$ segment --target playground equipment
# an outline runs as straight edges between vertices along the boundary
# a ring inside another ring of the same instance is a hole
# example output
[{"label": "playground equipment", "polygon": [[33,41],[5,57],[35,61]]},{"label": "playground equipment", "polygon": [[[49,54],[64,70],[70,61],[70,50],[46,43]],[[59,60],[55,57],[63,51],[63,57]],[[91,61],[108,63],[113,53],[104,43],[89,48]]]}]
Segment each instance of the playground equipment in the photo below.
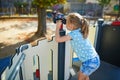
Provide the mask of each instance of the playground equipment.
[{"label": "playground equipment", "polygon": [[120,21],[115,21],[108,24],[105,23],[103,19],[102,19],[98,21],[98,26],[96,32],[97,30],[96,34],[97,32],[96,36],[95,47],[101,58],[101,60],[102,60],[117,66],[120,67],[120,57],[119,59],[120,53],[119,55],[120,51],[120,35],[119,37],[120,31]]},{"label": "playground equipment", "polygon": [[[49,41],[46,39],[40,40],[36,46],[33,46],[30,44],[21,45],[20,47],[16,49],[16,54],[14,56],[10,57],[10,62],[8,63],[9,65],[4,68],[1,73],[1,80],[62,80],[68,80],[70,75],[70,71],[69,71],[72,66],[72,57],[70,53],[72,52],[69,42],[63,43],[57,43],[54,39],[54,37],[53,36],[53,40]],[[62,31],[62,35],[66,34],[64,33],[66,32]]]},{"label": "playground equipment", "polygon": [[[0,58],[0,72],[1,79],[0,80],[77,80],[76,71],[75,73],[72,65],[73,61],[73,59],[72,55],[73,51],[70,45],[70,42],[60,43],[55,42],[54,37],[54,35],[51,41],[49,41],[46,39],[44,39],[40,40],[36,46],[32,46],[31,44],[26,44],[19,46],[21,47],[16,48],[16,54],[13,56],[7,57],[7,60],[3,59],[4,62],[2,63]],[[120,32],[120,28],[117,24],[117,26],[109,24],[104,24],[104,20],[103,19],[99,19],[98,22],[98,27],[96,27],[95,46],[96,51],[99,53],[101,60],[101,65],[99,69],[91,76],[90,77],[91,80],[120,80],[120,75],[119,77],[120,71],[120,58],[119,60],[120,52],[120,38],[119,36]],[[60,31],[61,36],[64,35],[65,35],[65,31],[63,30]],[[9,64],[2,67],[1,66],[2,64],[3,66],[3,63]],[[73,78],[75,74],[76,78],[75,76],[76,79]],[[77,57],[76,60],[78,61]]]}]

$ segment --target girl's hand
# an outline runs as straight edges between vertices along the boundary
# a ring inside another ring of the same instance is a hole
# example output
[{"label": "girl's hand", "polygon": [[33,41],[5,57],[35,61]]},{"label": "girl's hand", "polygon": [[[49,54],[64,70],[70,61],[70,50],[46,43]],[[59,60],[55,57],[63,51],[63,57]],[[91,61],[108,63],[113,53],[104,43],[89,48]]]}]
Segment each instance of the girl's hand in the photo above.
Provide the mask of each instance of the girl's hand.
[{"label": "girl's hand", "polygon": [[61,20],[58,20],[56,23],[56,27],[55,36],[55,40],[58,42],[64,42],[70,40],[72,38],[68,35],[62,36],[61,37],[59,32],[61,28],[61,25],[63,25]]},{"label": "girl's hand", "polygon": [[60,29],[61,25],[62,25],[62,21],[60,20],[59,19],[56,23],[56,28]]}]

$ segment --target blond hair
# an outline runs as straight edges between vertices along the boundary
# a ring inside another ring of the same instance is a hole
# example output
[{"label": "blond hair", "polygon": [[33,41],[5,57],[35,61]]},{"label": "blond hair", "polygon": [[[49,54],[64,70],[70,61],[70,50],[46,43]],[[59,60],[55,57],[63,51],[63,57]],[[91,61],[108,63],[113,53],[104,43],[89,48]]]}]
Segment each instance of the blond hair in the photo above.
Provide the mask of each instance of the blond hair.
[{"label": "blond hair", "polygon": [[84,38],[86,39],[88,37],[89,31],[89,26],[87,20],[80,15],[81,14],[75,13],[69,13],[68,17],[67,15],[68,21],[68,22],[74,25],[76,29],[79,28],[81,28],[81,33],[82,33]]}]

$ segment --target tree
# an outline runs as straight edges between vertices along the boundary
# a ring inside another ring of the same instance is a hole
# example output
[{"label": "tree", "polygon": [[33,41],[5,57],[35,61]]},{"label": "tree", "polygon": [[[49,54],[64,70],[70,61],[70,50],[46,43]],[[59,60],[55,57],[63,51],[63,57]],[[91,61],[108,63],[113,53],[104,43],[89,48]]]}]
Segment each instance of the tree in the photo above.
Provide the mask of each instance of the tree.
[{"label": "tree", "polygon": [[23,11],[27,8],[28,4],[27,2],[23,2],[17,1],[13,3],[15,4],[14,5],[16,9],[16,13],[20,14],[20,13],[24,14],[22,13],[28,13]]},{"label": "tree", "polygon": [[66,2],[66,0],[34,0],[33,2],[37,7],[38,23],[38,28],[36,34],[36,35],[42,37],[40,36],[45,36],[46,30],[46,10],[47,8],[56,4],[62,4]]},{"label": "tree", "polygon": [[104,10],[105,6],[107,6],[110,2],[112,0],[98,0],[99,4],[101,5],[103,9],[102,13],[102,17],[104,16],[104,12],[105,8]]},{"label": "tree", "polygon": [[[116,2],[118,1],[119,3],[118,5],[116,5],[118,13],[117,18],[116,16],[116,20],[118,20],[120,16],[120,5],[120,0],[115,0],[117,1]],[[115,9],[115,6],[114,7]]]}]

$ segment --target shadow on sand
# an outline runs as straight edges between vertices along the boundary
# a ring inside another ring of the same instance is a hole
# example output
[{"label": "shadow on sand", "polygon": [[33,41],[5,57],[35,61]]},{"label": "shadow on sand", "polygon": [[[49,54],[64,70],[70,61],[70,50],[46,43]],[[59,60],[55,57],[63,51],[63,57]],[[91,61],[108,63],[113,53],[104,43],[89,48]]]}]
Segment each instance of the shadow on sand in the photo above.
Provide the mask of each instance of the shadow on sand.
[{"label": "shadow on sand", "polygon": [[22,41],[15,44],[5,45],[7,44],[1,43],[0,44],[0,58],[4,58],[8,56],[13,55],[16,53],[16,48],[21,46],[21,45],[30,43],[32,45],[36,44],[38,41],[39,40],[46,38],[44,37],[39,37],[34,34],[32,33],[30,33],[26,36],[28,36],[32,34],[33,34],[31,37],[29,37],[26,39]]}]

